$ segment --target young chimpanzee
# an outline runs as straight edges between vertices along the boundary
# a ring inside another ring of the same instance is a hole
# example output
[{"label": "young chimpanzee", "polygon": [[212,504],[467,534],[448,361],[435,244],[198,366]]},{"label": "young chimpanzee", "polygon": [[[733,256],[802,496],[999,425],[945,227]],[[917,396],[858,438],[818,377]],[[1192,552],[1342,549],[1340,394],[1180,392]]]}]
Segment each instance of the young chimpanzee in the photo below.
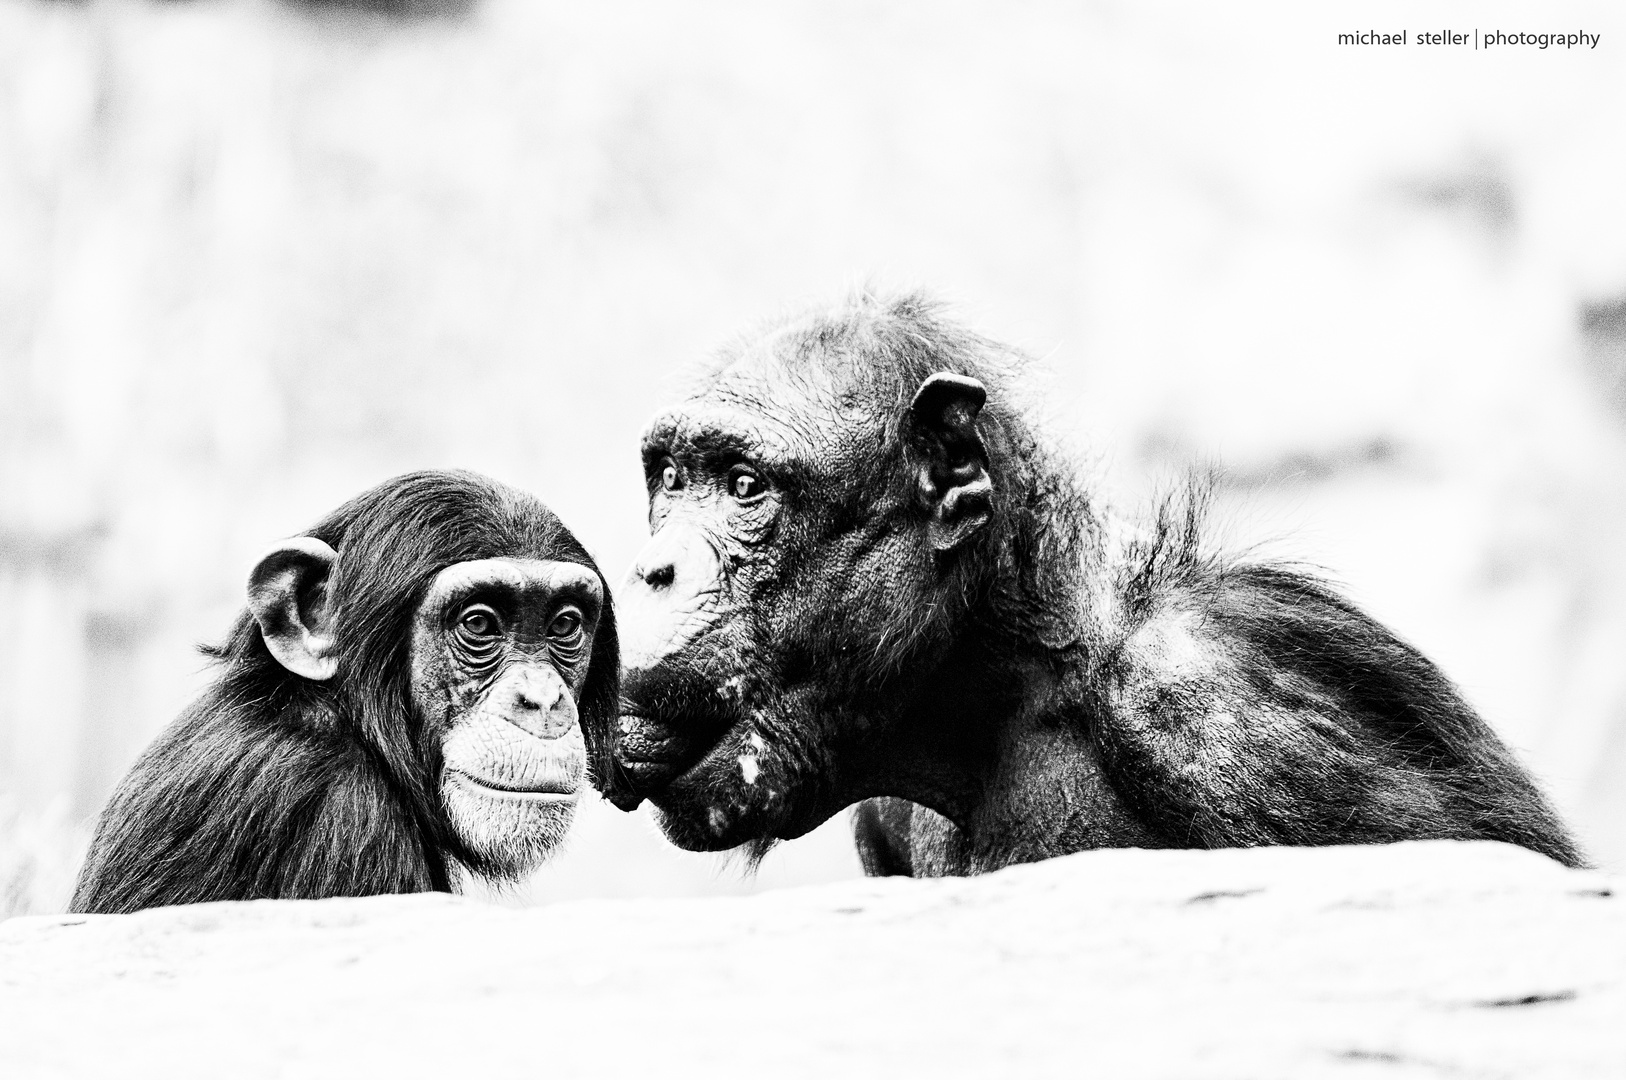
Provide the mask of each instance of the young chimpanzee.
[{"label": "young chimpanzee", "polygon": [[618,648],[609,593],[591,557],[553,513],[524,493],[468,472],[420,472],[393,479],[349,501],[309,531],[266,554],[249,576],[247,608],[224,645],[208,650],[223,668],[215,682],[137,761],[101,816],[71,907],[80,912],[125,912],[157,905],[257,898],[307,898],[452,889],[454,862],[487,879],[509,880],[536,866],[562,840],[572,819],[594,735],[616,714]]},{"label": "young chimpanzee", "polygon": [[691,395],[651,423],[642,443],[652,535],[622,592],[625,703],[614,731],[614,767],[598,773],[608,795],[624,809],[652,800],[672,841],[690,849],[718,849],[799,836],[854,802],[860,855],[870,873],[964,874],[1100,846],[1209,847],[1453,838],[1506,840],[1573,864],[1580,859],[1563,826],[1519,764],[1434,664],[1315,578],[1286,567],[1225,557],[1204,540],[1199,499],[1172,501],[1148,523],[1115,519],[1022,406],[1015,354],[946,320],[922,297],[859,298],[772,328],[724,353]]}]

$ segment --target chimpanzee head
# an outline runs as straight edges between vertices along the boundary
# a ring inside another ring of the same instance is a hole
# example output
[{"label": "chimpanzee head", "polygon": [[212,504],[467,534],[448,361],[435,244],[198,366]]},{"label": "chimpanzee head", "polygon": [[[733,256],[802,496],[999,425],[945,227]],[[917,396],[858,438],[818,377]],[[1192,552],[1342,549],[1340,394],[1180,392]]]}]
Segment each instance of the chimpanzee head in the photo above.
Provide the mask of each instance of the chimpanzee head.
[{"label": "chimpanzee head", "polygon": [[281,669],[267,693],[304,695],[314,707],[301,710],[382,766],[431,847],[487,877],[512,878],[532,868],[562,840],[571,822],[588,763],[581,719],[591,734],[604,730],[617,710],[617,636],[607,588],[591,558],[564,525],[536,499],[469,472],[421,472],[396,478],[350,501],[306,534],[279,545],[256,565],[249,582],[251,629]]},{"label": "chimpanzee head", "polygon": [[1014,518],[1003,510],[1013,492],[1025,498],[1035,443],[1002,395],[1003,372],[1016,357],[942,319],[918,296],[883,302],[861,296],[835,309],[775,327],[723,355],[687,400],[653,420],[642,441],[652,535],[621,591],[624,656],[623,704],[606,792],[623,809],[651,799],[672,842],[694,849],[720,849],[767,837],[797,837],[855,799],[885,793],[877,779],[907,771],[897,740],[921,702],[920,682],[943,665],[963,626],[987,605],[993,583],[1017,578],[1000,565]]}]

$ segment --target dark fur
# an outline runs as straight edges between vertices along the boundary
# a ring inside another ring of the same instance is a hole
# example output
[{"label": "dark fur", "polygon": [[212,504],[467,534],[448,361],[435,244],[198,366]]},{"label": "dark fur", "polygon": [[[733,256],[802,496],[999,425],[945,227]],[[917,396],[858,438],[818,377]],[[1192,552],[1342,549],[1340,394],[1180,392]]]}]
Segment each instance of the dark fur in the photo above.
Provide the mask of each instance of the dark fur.
[{"label": "dark fur", "polygon": [[[1387,841],[1418,838],[1494,839],[1529,847],[1569,864],[1579,863],[1578,853],[1545,800],[1499,740],[1433,663],[1311,576],[1280,566],[1231,562],[1199,551],[1201,500],[1193,495],[1184,508],[1167,507],[1150,543],[1134,553],[1133,574],[1123,585],[1125,621],[1112,643],[1099,651],[1093,679],[1101,691],[1092,717],[1106,770],[1135,814],[1170,845],[1204,847]],[[1168,682],[1143,668],[1132,655],[1135,631],[1173,606],[1200,613],[1200,627],[1219,655],[1198,680]],[[1217,734],[1211,719],[1225,709],[1274,721]],[[1227,767],[1221,756],[1247,762],[1247,768]]]},{"label": "dark fur", "polygon": [[[223,645],[205,650],[223,667],[213,686],[143,753],[104,809],[70,908],[77,912],[121,912],[165,904],[262,898],[306,898],[451,889],[452,860],[481,871],[479,860],[457,840],[440,810],[438,745],[423,732],[409,690],[410,622],[433,575],[454,563],[502,555],[571,560],[597,570],[588,554],[557,518],[535,499],[469,472],[420,472],[393,479],[346,503],[307,533],[337,550],[340,562],[328,587],[336,606],[337,676],[317,683],[288,672],[269,654],[254,618],[245,611]],[[615,716],[617,696],[617,638],[607,595],[580,704],[584,733],[596,733],[600,725],[585,721]],[[589,762],[603,761],[603,744],[589,741]]]},{"label": "dark fur", "polygon": [[[723,770],[707,774],[710,804],[731,813],[727,829],[708,831],[696,772],[649,790],[615,791],[623,804],[648,796],[667,814],[669,836],[688,847],[794,837],[856,800],[855,832],[867,871],[877,874],[966,873],[1097,846],[1214,846],[1372,842],[1429,837],[1502,839],[1577,865],[1580,856],[1542,795],[1491,731],[1432,663],[1311,576],[1285,566],[1229,558],[1205,551],[1201,486],[1168,500],[1136,540],[1119,539],[1078,467],[1038,433],[1018,397],[1023,358],[948,321],[919,295],[882,300],[863,294],[836,309],[791,321],[726,352],[695,394],[793,424],[805,436],[804,463],[773,478],[785,495],[760,588],[731,611],[754,626],[750,648],[720,654],[710,634],[671,667],[705,672],[710,684],[693,694],[695,715],[717,708],[714,687],[734,675],[750,680],[752,710],[737,722],[757,725],[781,755],[761,768],[781,798],[761,806]],[[995,493],[991,520],[967,544],[941,556],[912,541],[906,557],[879,571],[862,559],[892,538],[923,536],[923,513],[914,491],[928,445],[908,408],[921,382],[942,370],[980,380],[988,398],[975,424]],[[770,372],[759,391],[740,390],[740,362]],[[646,440],[646,463],[661,461],[668,435],[657,426]],[[644,703],[669,726],[686,724],[683,706]]]}]

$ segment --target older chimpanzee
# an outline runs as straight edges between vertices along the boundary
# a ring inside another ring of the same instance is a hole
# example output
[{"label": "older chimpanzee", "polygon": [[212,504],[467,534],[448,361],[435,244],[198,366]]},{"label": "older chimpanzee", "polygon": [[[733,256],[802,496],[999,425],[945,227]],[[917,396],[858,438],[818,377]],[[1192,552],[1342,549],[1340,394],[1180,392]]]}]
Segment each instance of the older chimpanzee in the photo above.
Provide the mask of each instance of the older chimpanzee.
[{"label": "older chimpanzee", "polygon": [[71,906],[76,911],[121,912],[165,904],[258,898],[304,898],[452,889],[454,862],[487,879],[510,879],[532,868],[561,841],[572,819],[592,738],[616,716],[618,648],[608,591],[592,559],[556,516],[530,496],[468,472],[420,472],[395,478],[351,500],[309,531],[267,553],[250,574],[248,607],[224,645],[210,651],[224,667],[212,686],[138,760],[103,812]]},{"label": "older chimpanzee", "polygon": [[1434,665],[1317,580],[1285,567],[1210,554],[1202,543],[1200,493],[1170,499],[1140,531],[1108,517],[1070,463],[1045,443],[1012,396],[1016,354],[947,322],[926,299],[857,297],[833,310],[778,325],[724,354],[690,399],[652,422],[642,443],[653,533],[622,592],[623,705],[605,792],[625,810],[652,799],[672,842],[696,850],[796,837],[862,799],[854,830],[869,873],[962,874],[1099,846],[1232,846],[1386,841],[1428,837],[1505,839],[1575,864],[1579,854],[1531,780]]}]

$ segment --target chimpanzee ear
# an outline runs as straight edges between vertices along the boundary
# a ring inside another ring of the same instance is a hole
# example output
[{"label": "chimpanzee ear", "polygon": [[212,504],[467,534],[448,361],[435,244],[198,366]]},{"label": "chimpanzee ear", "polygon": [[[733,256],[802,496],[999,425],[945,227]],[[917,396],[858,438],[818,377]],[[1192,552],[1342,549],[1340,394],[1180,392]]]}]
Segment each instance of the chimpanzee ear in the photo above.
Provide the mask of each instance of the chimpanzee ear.
[{"label": "chimpanzee ear", "polygon": [[993,488],[986,466],[986,450],[976,428],[976,420],[986,400],[986,388],[976,379],[944,371],[933,374],[922,383],[913,400],[910,411],[918,447],[923,456],[917,481],[919,501],[931,514],[928,533],[935,551],[952,551],[979,530],[991,518]]},{"label": "chimpanzee ear", "polygon": [[270,652],[287,670],[311,680],[322,681],[334,676],[337,665],[332,634],[332,614],[328,593],[328,581],[339,556],[328,544],[311,537],[299,537],[286,541],[262,557],[249,576],[248,604]]}]

